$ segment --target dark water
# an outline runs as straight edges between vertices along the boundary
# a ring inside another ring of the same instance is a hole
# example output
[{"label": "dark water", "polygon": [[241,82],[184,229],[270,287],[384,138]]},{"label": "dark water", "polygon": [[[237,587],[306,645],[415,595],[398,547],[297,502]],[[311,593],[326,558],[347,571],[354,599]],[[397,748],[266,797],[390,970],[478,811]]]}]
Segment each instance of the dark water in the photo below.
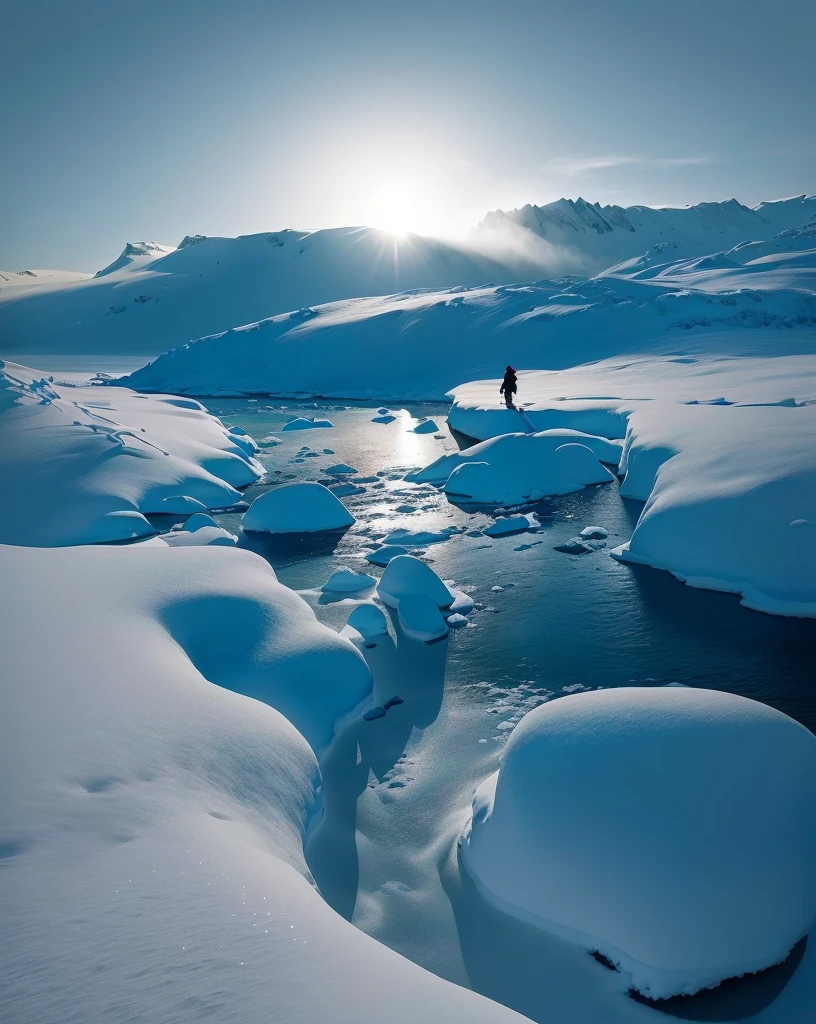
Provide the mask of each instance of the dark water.
[{"label": "dark water", "polygon": [[[472,596],[493,610],[475,613],[480,627],[456,633],[457,674],[512,687],[517,680],[535,680],[552,691],[582,683],[585,687],[682,683],[738,693],[770,704],[816,731],[816,626],[811,620],[776,617],[744,609],[736,596],[688,588],[665,572],[616,562],[605,550],[573,557],[552,549],[589,524],[608,528],[610,547],[629,539],[642,503],[621,498],[615,482],[539,504],[540,532],[477,540],[461,536],[425,548],[438,575],[478,588]],[[410,406],[416,416],[433,416],[446,440],[408,433],[407,418],[385,426],[371,423],[376,407],[297,407],[229,400],[207,405],[213,413],[248,430],[257,440],[272,432],[283,441],[260,456],[275,483],[285,478],[324,479],[323,468],[345,461],[366,476],[428,462],[457,447],[444,421],[444,406]],[[303,547],[286,543],[273,549],[261,540],[241,540],[268,556],[283,583],[298,589],[320,586],[338,564],[363,569],[355,527],[341,538],[316,539]],[[401,502],[413,500],[399,480],[385,480],[385,486],[345,500],[357,517],[369,515],[369,522],[430,529],[454,523],[467,527],[487,523],[488,516],[468,514],[432,491],[433,511],[404,516],[394,512]],[[294,414],[329,417],[335,428],[280,433],[280,426]],[[317,612],[334,626],[343,625],[348,609],[330,604]],[[291,463],[300,447],[333,449],[335,454]],[[238,534],[239,515],[220,516],[222,524]],[[269,482],[247,490],[248,501],[269,486]],[[494,595],[491,586],[512,586]]]}]

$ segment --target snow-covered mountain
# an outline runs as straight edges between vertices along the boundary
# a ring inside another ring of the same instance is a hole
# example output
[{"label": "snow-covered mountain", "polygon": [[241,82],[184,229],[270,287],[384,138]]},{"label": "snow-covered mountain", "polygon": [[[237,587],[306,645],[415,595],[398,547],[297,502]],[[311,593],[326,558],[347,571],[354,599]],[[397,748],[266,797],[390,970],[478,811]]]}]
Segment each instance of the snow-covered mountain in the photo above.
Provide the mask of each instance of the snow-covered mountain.
[{"label": "snow-covered mountain", "polygon": [[816,197],[803,195],[750,208],[733,199],[726,202],[708,202],[682,208],[667,208],[604,206],[581,199],[562,199],[544,206],[527,205],[518,210],[490,212],[471,232],[468,242],[508,262],[525,267],[531,262],[557,265],[559,259],[587,273],[598,273],[620,262],[639,257],[650,250],[655,257],[663,255],[661,262],[702,256],[732,248],[745,241],[763,242],[782,232],[816,227]]},{"label": "snow-covered mountain", "polygon": [[89,281],[14,291],[7,299],[0,290],[0,334],[3,355],[64,353],[157,354],[195,338],[297,308],[331,301],[419,288],[479,285],[510,280],[510,272],[490,259],[435,239],[411,235],[399,238],[372,228],[341,228],[309,233],[289,230],[230,238],[187,236],[176,249],[151,242],[129,243],[119,258]]}]

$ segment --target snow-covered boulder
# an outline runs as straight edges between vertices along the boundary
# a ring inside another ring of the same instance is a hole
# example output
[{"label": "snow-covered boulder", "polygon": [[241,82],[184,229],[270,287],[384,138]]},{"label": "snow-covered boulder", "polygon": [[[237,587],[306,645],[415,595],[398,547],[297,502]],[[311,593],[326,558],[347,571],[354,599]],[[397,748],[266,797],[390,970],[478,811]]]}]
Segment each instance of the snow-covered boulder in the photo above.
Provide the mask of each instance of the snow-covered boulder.
[{"label": "snow-covered boulder", "polygon": [[[444,456],[423,470],[408,475],[408,481],[440,485],[448,495],[480,504],[518,504],[539,500],[545,496],[570,493],[590,484],[609,482],[614,478],[588,446],[565,440],[564,431],[544,431],[536,434],[508,434],[486,440],[460,452]],[[608,443],[604,438],[594,438],[596,442]]]},{"label": "snow-covered boulder", "polygon": [[205,527],[218,527],[216,521],[209,515],[205,513],[196,513],[188,518],[183,525],[182,529],[187,532],[195,532]]},{"label": "snow-covered boulder", "polygon": [[353,594],[370,589],[377,583],[376,579],[364,573],[357,573],[343,569],[335,572],[322,586],[322,591],[337,594]]},{"label": "snow-covered boulder", "polygon": [[347,621],[347,625],[356,631],[364,638],[373,638],[387,633],[387,620],[381,609],[373,603],[364,603],[355,608],[351,613]]},{"label": "snow-covered boulder", "polygon": [[231,506],[241,499],[237,488],[253,482],[263,474],[262,468],[223,426],[195,400],[164,395],[139,395],[123,387],[63,386],[39,378],[36,371],[9,363],[0,363],[0,490],[6,498],[0,505],[0,540],[14,544],[49,545],[83,544],[124,539],[149,532],[141,522],[141,534],[129,532],[144,513],[184,513]]},{"label": "snow-covered boulder", "polygon": [[285,424],[281,429],[284,431],[289,431],[320,428],[331,428],[334,426],[332,422],[324,418],[318,418],[310,419],[301,417],[297,417]]},{"label": "snow-covered boulder", "polygon": [[295,482],[278,486],[262,494],[254,500],[242,520],[242,527],[245,531],[279,533],[300,533],[337,530],[346,528],[355,522],[354,517],[336,496],[326,486],[313,482]]},{"label": "snow-covered boulder", "polygon": [[813,925],[816,901],[816,738],[800,724],[766,705],[728,693],[684,687],[626,688],[579,693],[546,704],[527,714],[510,736],[499,770],[478,788],[462,847],[463,862],[485,897],[498,907],[609,957],[640,992],[656,998],[697,991],[726,979],[777,964]]},{"label": "snow-covered boulder", "polygon": [[448,635],[448,627],[439,607],[430,595],[423,593],[406,594],[399,599],[397,606],[398,621],[403,632],[410,637],[427,643],[431,643],[442,639]]},{"label": "snow-covered boulder", "polygon": [[140,512],[128,511],[114,511],[105,513],[96,520],[93,525],[94,538],[95,542],[113,542],[141,538],[153,535],[157,532]]},{"label": "snow-covered boulder", "polygon": [[304,733],[320,744],[332,735],[335,719],[350,712],[369,695],[372,682],[359,652],[317,621],[305,601],[278,583],[270,567],[251,551],[137,546],[47,549],[0,546],[0,578],[18,585],[0,588],[0,648],[3,658],[3,914],[0,944],[7,1019],[24,1022],[220,1021],[331,1021],[335,1024],[382,1024],[384,1006],[395,1005],[399,1022],[524,1024],[519,1015],[419,968],[353,926],[326,905],[310,880],[302,845],[320,779],[317,758]]},{"label": "snow-covered boulder", "polygon": [[450,607],[455,597],[430,566],[413,556],[406,554],[396,556],[389,561],[378,584],[378,594],[384,603],[397,609],[401,600],[407,596],[423,595],[429,598],[437,609]]}]

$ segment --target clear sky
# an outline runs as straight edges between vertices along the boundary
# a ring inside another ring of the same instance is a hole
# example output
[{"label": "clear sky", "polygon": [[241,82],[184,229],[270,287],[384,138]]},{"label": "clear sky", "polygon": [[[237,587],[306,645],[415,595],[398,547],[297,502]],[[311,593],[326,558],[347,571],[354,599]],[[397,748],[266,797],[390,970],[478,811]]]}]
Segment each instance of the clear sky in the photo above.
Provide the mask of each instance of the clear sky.
[{"label": "clear sky", "polygon": [[461,235],[488,210],[545,202],[564,196],[606,203],[676,205],[735,197],[747,204],[816,190],[816,2],[809,0],[489,0],[168,0],[43,0],[5,4],[0,31],[0,268],[44,267],[95,271],[116,257],[126,241],[153,240],[176,245],[185,234],[232,235],[290,227],[303,229],[362,223],[429,233]]}]

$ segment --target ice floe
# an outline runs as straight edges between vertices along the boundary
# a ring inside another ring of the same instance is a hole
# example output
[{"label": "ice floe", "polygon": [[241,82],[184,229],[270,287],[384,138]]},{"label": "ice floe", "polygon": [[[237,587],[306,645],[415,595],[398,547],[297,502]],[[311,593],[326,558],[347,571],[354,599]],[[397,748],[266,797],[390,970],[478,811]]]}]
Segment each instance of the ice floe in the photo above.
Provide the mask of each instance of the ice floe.
[{"label": "ice floe", "polygon": [[346,528],[355,522],[354,517],[336,496],[327,487],[315,482],[295,482],[280,485],[262,494],[254,500],[242,520],[242,528],[247,531],[277,533],[301,533],[337,530]]}]

